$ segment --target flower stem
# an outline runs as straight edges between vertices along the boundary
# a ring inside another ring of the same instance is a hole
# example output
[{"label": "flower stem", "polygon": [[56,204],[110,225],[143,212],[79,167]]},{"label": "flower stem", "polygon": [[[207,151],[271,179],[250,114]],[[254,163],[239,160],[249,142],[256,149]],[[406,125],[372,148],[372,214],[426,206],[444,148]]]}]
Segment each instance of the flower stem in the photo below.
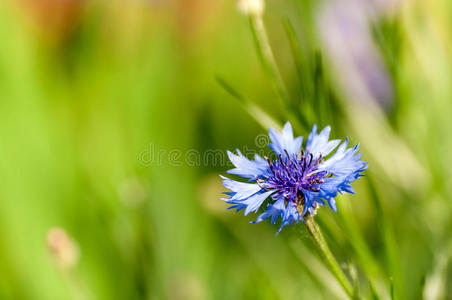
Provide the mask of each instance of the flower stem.
[{"label": "flower stem", "polygon": [[305,119],[297,114],[290,96],[285,84],[271,47],[270,42],[263,18],[263,14],[252,13],[250,16],[250,25],[253,35],[253,37],[260,61],[269,79],[278,98],[283,106],[284,112],[299,122],[298,125],[307,128],[307,124]]},{"label": "flower stem", "polygon": [[286,88],[271,48],[267,32],[261,15],[255,14],[250,14],[250,20],[251,28],[253,33],[254,39],[259,56],[264,68],[271,80],[278,97],[279,97],[284,104],[289,100],[289,95]]},{"label": "flower stem", "polygon": [[351,298],[355,298],[354,292],[352,286],[341,269],[328,246],[325,239],[322,234],[318,225],[315,221],[312,215],[310,215],[305,217],[305,221],[306,227],[309,233],[312,240],[320,252],[330,272],[334,275],[346,292]]}]

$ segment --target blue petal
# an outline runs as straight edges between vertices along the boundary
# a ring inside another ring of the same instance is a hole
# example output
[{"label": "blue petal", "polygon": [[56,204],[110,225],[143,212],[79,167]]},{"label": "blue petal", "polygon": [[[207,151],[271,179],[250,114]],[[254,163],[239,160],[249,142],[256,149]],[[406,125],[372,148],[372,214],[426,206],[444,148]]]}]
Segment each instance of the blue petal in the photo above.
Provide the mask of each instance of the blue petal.
[{"label": "blue petal", "polygon": [[309,136],[307,141],[306,148],[307,152],[311,153],[314,157],[318,157],[319,154],[322,154],[323,158],[333,151],[339,144],[341,140],[336,140],[328,141],[331,129],[330,125],[326,127],[317,135],[317,127],[315,124]]},{"label": "blue petal", "polygon": [[297,224],[301,218],[297,209],[292,201],[289,201],[284,212],[282,223],[276,234],[279,234],[283,227],[287,225],[290,225],[295,221]]},{"label": "blue petal", "polygon": [[337,211],[336,203],[334,198],[328,198],[327,200],[330,207],[334,212],[338,212]]},{"label": "blue petal", "polygon": [[220,175],[220,176],[223,180],[223,185],[227,188],[234,192],[228,200],[236,200],[245,199],[260,191],[261,187],[256,183],[246,183],[235,181]]},{"label": "blue petal", "polygon": [[235,167],[235,168],[226,172],[229,174],[237,175],[246,178],[251,179],[255,179],[265,175],[269,173],[269,167],[267,162],[257,154],[255,156],[255,160],[250,160],[244,156],[243,156],[241,152],[237,149],[238,156],[229,151],[227,151],[229,159]]},{"label": "blue petal", "polygon": [[232,205],[229,209],[234,208],[238,211],[245,208],[245,215],[257,211],[262,204],[274,191],[272,190],[264,192],[264,190],[256,183],[245,183],[232,180],[220,175],[223,180],[223,185],[227,188],[234,192],[230,193],[230,197],[221,199]]},{"label": "blue petal", "polygon": [[251,212],[255,212],[259,209],[262,204],[274,191],[267,191],[269,192],[259,193],[261,194],[256,194],[241,202],[246,205],[247,205],[244,215],[248,215]]},{"label": "blue petal", "polygon": [[286,156],[285,151],[291,156],[298,155],[303,141],[303,137],[298,137],[294,139],[293,135],[293,131],[290,122],[287,122],[284,127],[281,134],[276,131],[277,130],[271,129],[269,131],[269,136],[272,143],[269,144],[269,146],[277,155]]},{"label": "blue petal", "polygon": [[285,204],[284,203],[285,199],[281,198],[274,203],[273,204],[269,204],[266,211],[258,216],[255,221],[250,222],[253,223],[257,223],[262,221],[270,217],[271,217],[271,223],[272,225],[277,221],[278,217],[282,216],[284,212],[285,208]]},{"label": "blue petal", "polygon": [[236,209],[236,212],[240,212],[239,211],[246,208],[246,205],[241,203],[236,203],[231,206],[226,209]]},{"label": "blue petal", "polygon": [[230,208],[237,208],[237,212],[238,211],[242,209],[245,209],[244,215],[248,215],[251,212],[255,212],[259,209],[262,204],[274,191],[269,191],[267,192],[262,193],[260,192],[255,194],[249,197],[244,199],[236,200],[224,199],[226,202],[232,205]]},{"label": "blue petal", "polygon": [[304,191],[303,191],[305,202],[302,214],[302,219],[306,213],[309,212],[313,215],[313,210],[317,205],[321,205],[321,206],[325,205],[325,203],[321,197],[319,193],[306,190]]},{"label": "blue petal", "polygon": [[350,184],[351,182],[364,175],[360,174],[367,168],[367,163],[360,160],[362,154],[356,154],[359,148],[359,144],[352,148],[346,149],[348,142],[347,138],[344,143],[338,147],[335,153],[326,161],[319,165],[319,170],[323,170],[327,171],[333,175],[332,177],[326,178],[324,183],[320,187],[319,195],[328,201],[329,206],[336,212],[336,207],[334,199],[338,193],[346,192],[349,193],[354,193],[354,191]]},{"label": "blue petal", "polygon": [[367,163],[359,160],[362,156],[360,153],[356,154],[359,148],[359,144],[352,148],[346,149],[348,142],[348,138],[337,150],[334,155],[324,162],[319,165],[319,170],[324,170],[329,172],[336,176],[352,176],[348,179],[353,179],[352,181],[358,178],[356,176],[367,168]]}]

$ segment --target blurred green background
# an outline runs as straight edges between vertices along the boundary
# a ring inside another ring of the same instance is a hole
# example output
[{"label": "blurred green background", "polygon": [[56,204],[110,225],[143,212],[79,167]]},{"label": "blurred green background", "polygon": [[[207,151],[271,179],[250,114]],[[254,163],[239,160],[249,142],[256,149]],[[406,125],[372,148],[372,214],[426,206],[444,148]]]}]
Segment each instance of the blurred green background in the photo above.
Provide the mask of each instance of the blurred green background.
[{"label": "blurred green background", "polygon": [[[231,167],[225,160],[226,149],[263,150],[255,137],[266,133],[268,124],[292,121],[297,135],[307,136],[310,126],[331,124],[334,139],[349,136],[353,145],[361,141],[361,149],[370,166],[366,177],[353,184],[358,194],[338,197],[339,213],[322,208],[317,217],[335,255],[365,296],[370,294],[370,278],[383,299],[389,298],[392,285],[397,299],[452,299],[452,205],[451,198],[452,134],[452,2],[445,0],[390,1],[292,0],[267,0],[264,17],[271,45],[286,88],[287,97],[278,97],[267,68],[261,65],[247,14],[238,10],[236,1],[218,0],[104,0],[6,0],[0,2],[0,299],[342,299],[346,297],[322,264],[302,226],[291,226],[275,237],[276,227],[265,222],[251,225],[252,217],[234,213],[220,200],[223,189],[219,175]],[[244,97],[239,101],[218,83],[227,83]]]}]

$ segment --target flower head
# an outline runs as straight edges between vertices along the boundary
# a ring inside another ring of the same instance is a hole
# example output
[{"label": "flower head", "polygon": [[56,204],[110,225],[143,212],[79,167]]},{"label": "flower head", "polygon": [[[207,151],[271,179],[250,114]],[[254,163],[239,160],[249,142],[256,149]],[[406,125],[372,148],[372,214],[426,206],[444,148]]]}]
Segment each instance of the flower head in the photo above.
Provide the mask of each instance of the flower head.
[{"label": "flower head", "polygon": [[[251,212],[256,212],[266,202],[265,211],[259,215],[252,223],[261,222],[269,217],[273,225],[280,216],[282,221],[278,234],[284,226],[297,223],[307,214],[314,215],[317,207],[322,206],[327,202],[333,211],[337,211],[334,198],[339,192],[355,193],[350,183],[362,176],[362,172],[367,168],[367,163],[360,160],[362,154],[357,154],[359,145],[347,149],[348,138],[341,144],[340,140],[328,140],[331,128],[327,126],[318,134],[315,124],[306,142],[305,149],[302,149],[303,137],[294,138],[291,125],[288,121],[280,133],[270,128],[269,135],[271,142],[269,146],[276,155],[276,159],[263,158],[256,154],[254,160],[248,160],[238,149],[236,154],[228,151],[228,156],[235,168],[226,172],[228,173],[246,178],[249,182],[242,182],[223,177],[223,185],[231,191],[226,193],[230,198],[222,199],[238,211],[245,209],[245,215]],[[334,155],[329,154],[335,149]]]}]

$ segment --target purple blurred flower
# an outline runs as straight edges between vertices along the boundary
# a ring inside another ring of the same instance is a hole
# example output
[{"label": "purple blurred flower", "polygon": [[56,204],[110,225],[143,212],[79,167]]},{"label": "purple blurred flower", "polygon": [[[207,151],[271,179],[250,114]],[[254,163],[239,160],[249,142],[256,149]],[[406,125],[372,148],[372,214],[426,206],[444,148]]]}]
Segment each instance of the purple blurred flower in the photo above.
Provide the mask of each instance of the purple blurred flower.
[{"label": "purple blurred flower", "polygon": [[335,67],[342,75],[338,79],[344,88],[348,98],[360,101],[374,101],[387,110],[391,107],[393,96],[393,87],[389,76],[380,53],[373,40],[369,25],[376,19],[394,8],[398,1],[382,0],[336,0],[325,3],[320,9],[318,16],[318,26],[327,51]]}]

